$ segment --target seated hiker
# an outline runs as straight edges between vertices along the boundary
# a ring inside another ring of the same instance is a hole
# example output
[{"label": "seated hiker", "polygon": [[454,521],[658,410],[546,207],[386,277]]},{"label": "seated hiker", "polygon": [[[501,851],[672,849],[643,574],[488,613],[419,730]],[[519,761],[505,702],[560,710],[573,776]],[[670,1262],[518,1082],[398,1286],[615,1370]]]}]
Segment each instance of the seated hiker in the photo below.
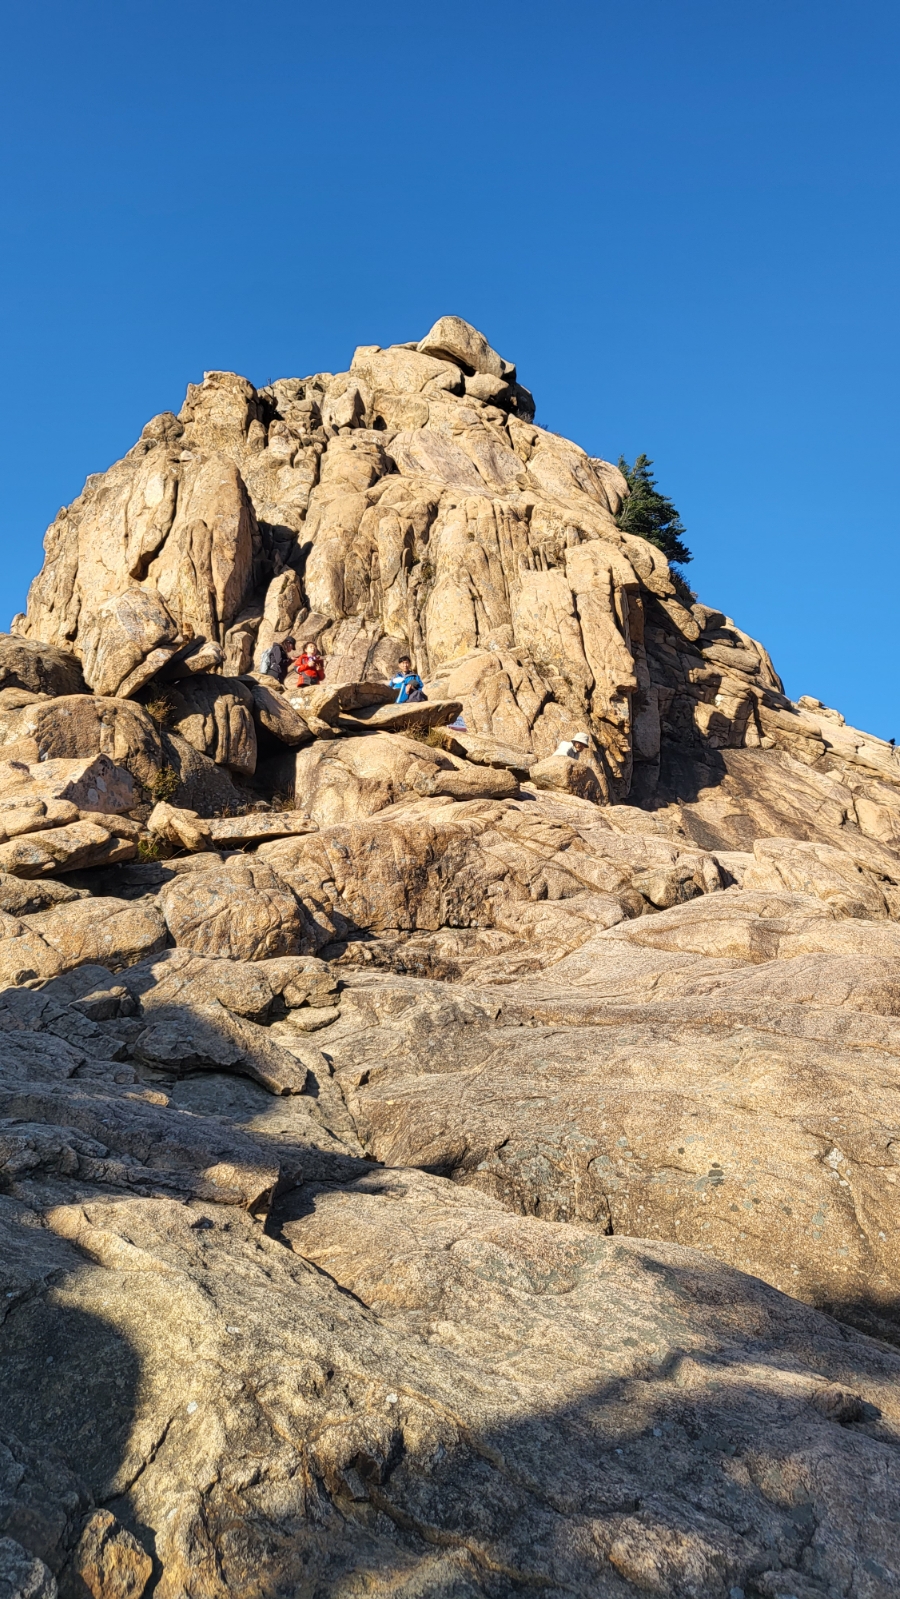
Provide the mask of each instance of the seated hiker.
[{"label": "seated hiker", "polygon": [[280,682],[284,681],[289,664],[294,652],[295,644],[293,637],[289,636],[280,642],[276,641],[263,650],[260,660],[258,669],[261,674],[271,676]]},{"label": "seated hiker", "polygon": [[571,741],[564,740],[560,742],[553,755],[564,756],[570,759],[577,760],[582,759],[588,752],[590,748],[590,737],[588,733],[583,731],[573,734]]},{"label": "seated hiker", "polygon": [[397,670],[389,682],[390,688],[398,690],[396,704],[412,703],[426,700],[421,679],[413,669],[411,658],[405,655],[399,659]]},{"label": "seated hiker", "polygon": [[311,687],[324,680],[324,660],[314,644],[303,644],[295,658],[298,687],[303,688]]}]

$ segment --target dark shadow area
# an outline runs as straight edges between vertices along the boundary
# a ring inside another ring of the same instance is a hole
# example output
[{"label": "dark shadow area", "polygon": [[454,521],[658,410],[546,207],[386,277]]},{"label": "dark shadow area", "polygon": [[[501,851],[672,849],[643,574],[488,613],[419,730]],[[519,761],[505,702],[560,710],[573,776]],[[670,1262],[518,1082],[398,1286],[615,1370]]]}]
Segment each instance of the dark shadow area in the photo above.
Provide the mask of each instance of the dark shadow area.
[{"label": "dark shadow area", "polygon": [[155,1563],[155,1533],[135,1517],[127,1491],[110,1489],[128,1455],[141,1378],[141,1363],[136,1351],[114,1324],[116,1286],[110,1286],[109,1321],[68,1303],[67,1278],[85,1265],[79,1251],[57,1239],[58,1267],[50,1281],[7,1296],[0,1333],[0,1537],[14,1539],[29,1556],[43,1560],[59,1583],[60,1599],[91,1599],[90,1590],[73,1569],[72,1557],[83,1531],[99,1508],[109,1511]]},{"label": "dark shadow area", "polygon": [[[48,1288],[21,1298],[0,1327],[0,1386],[4,1425],[24,1446],[15,1493],[0,1502],[0,1535],[14,1536],[60,1575],[62,1599],[85,1592],[65,1566],[87,1517],[99,1506],[109,1509],[152,1557],[167,1514],[179,1517],[173,1545],[186,1592],[249,1599],[329,1599],[361,1587],[407,1596],[503,1599],[533,1591],[622,1598],[652,1592],[678,1599],[730,1599],[736,1587],[749,1599],[826,1599],[840,1577],[876,1599],[893,1594],[900,1561],[900,1493],[884,1467],[899,1452],[896,1435],[865,1391],[899,1391],[900,1358],[741,1274],[695,1257],[661,1259],[654,1246],[608,1242],[595,1301],[574,1314],[552,1281],[554,1262],[543,1255],[530,1293],[511,1292],[489,1257],[459,1261],[458,1299],[424,1269],[404,1277],[406,1305],[374,1319],[356,1285],[313,1264],[320,1286],[312,1321],[302,1279],[272,1279],[286,1328],[295,1297],[304,1332],[279,1350],[285,1377],[311,1357],[325,1374],[315,1387],[274,1401],[255,1393],[263,1368],[274,1379],[271,1327],[259,1327],[258,1365],[252,1318],[231,1358],[217,1329],[224,1393],[195,1478],[168,1455],[153,1486],[155,1450],[144,1445],[145,1494],[154,1504],[154,1527],[136,1520],[126,1486],[109,1487],[131,1455],[142,1375],[138,1353],[113,1325],[119,1294],[152,1308],[151,1273],[111,1270],[108,1289],[94,1264],[93,1300],[109,1305],[109,1319],[71,1307],[69,1282],[88,1262],[67,1244]],[[351,1205],[356,1183],[310,1186],[281,1208],[283,1218],[314,1217],[317,1201],[340,1188]],[[187,1388],[184,1350],[172,1358],[172,1393]],[[376,1176],[388,1199],[403,1173]],[[198,1213],[197,1227],[222,1224],[216,1211]],[[423,1327],[437,1317],[443,1331],[422,1342]],[[168,1417],[158,1410],[152,1431],[165,1435]],[[572,1400],[551,1397],[561,1384],[574,1390]],[[381,1256],[378,1274],[391,1278],[392,1261]]]},{"label": "dark shadow area", "polygon": [[[208,1032],[175,1072],[147,1066],[136,1043],[145,1023],[125,1004],[99,1023],[78,1009],[78,970],[92,995],[103,994],[98,968],[82,968],[36,989],[0,993],[0,1116],[5,1194],[29,1260],[36,1240],[53,1249],[29,1282],[16,1275],[0,1326],[0,1415],[25,1461],[12,1495],[0,1468],[0,1528],[61,1573],[89,1512],[103,1504],[153,1558],[163,1530],[186,1563],[192,1599],[343,1599],[356,1585],[407,1599],[507,1599],[526,1592],[712,1599],[815,1599],[849,1577],[868,1599],[888,1599],[900,1570],[898,1440],[871,1394],[900,1398],[900,1356],[759,1282],[689,1251],[673,1262],[671,1245],[638,1245],[560,1226],[525,1268],[479,1232],[470,1248],[431,1241],[426,1227],[411,1256],[398,1225],[382,1247],[364,1229],[341,1250],[303,1253],[290,1224],[316,1225],[317,1205],[338,1194],[351,1222],[358,1195],[394,1197],[404,1177],[337,1146],[325,1033],[311,1034],[304,1094],[267,1093],[248,1060],[220,1058],[238,1047],[231,1027],[203,1018]],[[180,1200],[194,1217],[191,1236],[221,1240],[219,1254],[190,1261],[199,1294],[208,1273],[247,1274],[246,1257],[227,1252],[234,1222],[278,1249],[268,1271],[265,1315],[247,1287],[237,1331],[214,1308],[175,1350],[153,1320],[166,1279],[138,1230],[111,1231],[102,1262],[41,1224],[53,1206],[140,1199]],[[158,1370],[172,1362],[172,1392],[182,1394],[191,1361],[217,1397],[196,1455],[158,1459],[170,1415],[142,1413],[146,1351]],[[152,1013],[177,1037],[197,1035],[192,1005],[170,1003]],[[596,1297],[576,1307],[571,1249],[598,1275]],[[886,1324],[883,1305],[830,1307],[870,1332]],[[142,1328],[142,1357],[115,1324],[123,1295]],[[149,972],[107,974],[107,988],[140,994]],[[128,1486],[139,1479],[147,1523],[138,1522]],[[280,1013],[274,999],[254,1012],[259,1022]],[[67,1576],[60,1599],[80,1599]]]},{"label": "dark shadow area", "polygon": [[695,754],[685,749],[683,744],[668,743],[664,739],[661,750],[658,789],[658,800],[664,803],[678,803],[687,804],[696,802],[703,790],[717,787],[726,781],[728,774],[725,759],[721,751],[698,745]]}]

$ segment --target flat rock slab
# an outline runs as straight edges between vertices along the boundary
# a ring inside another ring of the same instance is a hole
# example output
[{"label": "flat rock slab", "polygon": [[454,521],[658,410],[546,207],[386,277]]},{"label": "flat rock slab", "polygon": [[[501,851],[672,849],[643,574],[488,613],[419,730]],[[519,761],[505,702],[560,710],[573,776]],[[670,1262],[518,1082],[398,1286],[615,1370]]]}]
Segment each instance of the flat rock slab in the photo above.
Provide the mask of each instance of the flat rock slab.
[{"label": "flat rock slab", "polygon": [[337,726],[348,731],[358,732],[362,728],[384,731],[404,731],[410,729],[427,729],[444,725],[454,720],[461,714],[462,704],[458,701],[424,701],[409,704],[397,705],[383,705],[370,708],[361,708],[351,716],[342,713],[337,719]]},{"label": "flat rock slab", "polygon": [[12,796],[0,796],[0,843],[6,843],[12,838],[63,826],[80,820],[79,808],[67,801],[39,798],[36,790]]},{"label": "flat rock slab", "polygon": [[122,814],[131,810],[138,801],[137,787],[131,773],[103,753],[74,759],[50,759],[33,763],[6,761],[0,763],[0,803],[35,790],[44,801],[52,799],[71,803],[79,809],[99,813]]},{"label": "flat rock slab", "polygon": [[82,819],[67,826],[55,827],[18,837],[0,846],[0,869],[12,875],[28,878],[131,860],[137,853],[137,844],[133,838],[119,836],[93,820]]},{"label": "flat rock slab", "polygon": [[331,723],[342,713],[351,714],[363,709],[395,703],[396,691],[383,682],[351,682],[341,683],[325,682],[306,689],[288,686],[287,695],[292,706],[303,715]]},{"label": "flat rock slab", "polygon": [[508,770],[521,780],[525,780],[539,758],[533,751],[514,748],[493,737],[471,733],[447,726],[442,739],[442,747],[449,752],[472,763],[489,767]]},{"label": "flat rock slab", "polygon": [[319,830],[316,824],[302,811],[263,813],[213,819],[206,823],[213,844],[218,848],[238,847],[243,844],[253,844],[274,839],[301,835]]},{"label": "flat rock slab", "polygon": [[494,985],[476,990],[385,979],[378,1001],[351,977],[328,1046],[353,1115],[367,1127],[367,1150],[383,1162],[439,1168],[525,1212],[593,1223],[619,1234],[648,1234],[691,1243],[879,1334],[896,1336],[900,1257],[892,1218],[896,1209],[897,1060],[900,1055],[900,927],[841,916],[812,896],[728,891],[630,920],[597,935],[526,985],[503,979],[504,961],[497,960]]}]

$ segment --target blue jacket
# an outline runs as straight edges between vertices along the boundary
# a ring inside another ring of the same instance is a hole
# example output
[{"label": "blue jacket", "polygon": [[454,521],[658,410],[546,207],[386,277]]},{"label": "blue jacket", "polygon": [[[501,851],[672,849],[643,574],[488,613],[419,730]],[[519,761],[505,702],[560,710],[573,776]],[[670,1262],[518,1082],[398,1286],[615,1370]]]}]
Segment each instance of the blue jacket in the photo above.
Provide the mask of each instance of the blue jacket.
[{"label": "blue jacket", "polygon": [[390,680],[389,686],[400,690],[395,703],[401,704],[407,702],[412,692],[416,690],[422,691],[422,681],[416,672],[405,674],[396,673]]}]

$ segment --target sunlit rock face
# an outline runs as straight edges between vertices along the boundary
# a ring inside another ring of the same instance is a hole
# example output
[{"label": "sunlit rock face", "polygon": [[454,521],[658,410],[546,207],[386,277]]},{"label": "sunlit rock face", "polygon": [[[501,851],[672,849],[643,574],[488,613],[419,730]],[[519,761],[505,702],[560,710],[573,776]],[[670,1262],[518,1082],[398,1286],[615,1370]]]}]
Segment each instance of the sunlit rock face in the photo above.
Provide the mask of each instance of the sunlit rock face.
[{"label": "sunlit rock face", "polygon": [[[265,1599],[372,1594],[404,1599],[509,1599],[521,1593],[733,1599],[888,1599],[900,1580],[900,1273],[896,1221],[900,1144],[900,766],[893,750],[810,697],[789,701],[764,648],[689,591],[655,546],[618,528],[627,483],[615,467],[541,427],[514,366],[471,324],[448,315],[408,345],[358,348],[347,372],[279,381],[259,390],[235,374],[211,373],[54,521],[27,607],[0,649],[0,1596],[52,1599]],[[322,652],[324,680],[302,686],[272,674],[268,646],[291,637]],[[387,678],[411,655],[426,697],[399,705]]]}]

